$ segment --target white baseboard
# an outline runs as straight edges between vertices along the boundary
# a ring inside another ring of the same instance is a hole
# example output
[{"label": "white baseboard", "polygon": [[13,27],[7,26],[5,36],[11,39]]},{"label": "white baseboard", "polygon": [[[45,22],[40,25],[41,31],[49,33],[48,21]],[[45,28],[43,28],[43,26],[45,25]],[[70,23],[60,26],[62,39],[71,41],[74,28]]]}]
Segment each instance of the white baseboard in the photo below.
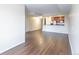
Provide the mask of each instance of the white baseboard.
[{"label": "white baseboard", "polygon": [[8,50],[13,48],[25,42],[26,41],[21,41],[23,42],[20,42],[12,46],[7,49],[0,52],[0,54],[1,54],[7,51]]}]

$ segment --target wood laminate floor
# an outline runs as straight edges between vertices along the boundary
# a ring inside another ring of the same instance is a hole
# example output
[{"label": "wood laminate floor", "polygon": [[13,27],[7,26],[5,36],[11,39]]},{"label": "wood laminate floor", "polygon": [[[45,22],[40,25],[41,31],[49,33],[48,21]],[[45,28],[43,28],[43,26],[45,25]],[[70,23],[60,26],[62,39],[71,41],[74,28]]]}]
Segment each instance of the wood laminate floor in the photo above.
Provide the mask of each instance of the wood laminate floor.
[{"label": "wood laminate floor", "polygon": [[39,30],[38,31],[30,32],[26,33],[26,42],[18,46],[3,53],[0,55],[70,55],[71,54],[70,43],[69,45],[68,35],[66,34],[53,33],[49,32],[43,32]]}]

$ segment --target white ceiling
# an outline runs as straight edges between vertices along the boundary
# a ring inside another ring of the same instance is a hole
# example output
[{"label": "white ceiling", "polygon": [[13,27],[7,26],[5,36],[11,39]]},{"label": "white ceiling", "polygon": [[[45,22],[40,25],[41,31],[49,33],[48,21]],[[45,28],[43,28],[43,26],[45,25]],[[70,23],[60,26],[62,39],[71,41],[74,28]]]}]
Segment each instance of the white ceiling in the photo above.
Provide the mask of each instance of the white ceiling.
[{"label": "white ceiling", "polygon": [[70,4],[27,4],[26,6],[30,12],[30,13],[36,15],[34,14],[38,15],[36,14],[41,15],[59,15],[68,14],[70,12],[71,6]]}]

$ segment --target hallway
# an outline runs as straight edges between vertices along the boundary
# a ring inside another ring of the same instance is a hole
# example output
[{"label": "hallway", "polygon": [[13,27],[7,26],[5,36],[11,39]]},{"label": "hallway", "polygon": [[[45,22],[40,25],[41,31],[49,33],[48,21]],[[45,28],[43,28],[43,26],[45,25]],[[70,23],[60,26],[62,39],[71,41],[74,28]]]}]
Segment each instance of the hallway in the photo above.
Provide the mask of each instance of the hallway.
[{"label": "hallway", "polygon": [[70,43],[69,45],[68,35],[66,34],[55,33],[49,32],[41,32],[40,30],[36,30],[38,31],[28,32],[26,34],[26,44],[24,43],[14,48],[3,53],[2,55],[70,55],[71,54]]}]

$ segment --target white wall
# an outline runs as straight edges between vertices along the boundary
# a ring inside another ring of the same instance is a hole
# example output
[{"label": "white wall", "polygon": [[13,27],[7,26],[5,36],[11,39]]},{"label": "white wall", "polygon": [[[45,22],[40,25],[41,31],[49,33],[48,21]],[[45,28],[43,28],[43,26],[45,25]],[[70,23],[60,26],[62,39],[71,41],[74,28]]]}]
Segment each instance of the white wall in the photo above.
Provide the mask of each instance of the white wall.
[{"label": "white wall", "polygon": [[43,31],[51,32],[62,33],[68,34],[68,21],[69,23],[68,17],[69,16],[65,15],[65,22],[64,26],[60,26],[50,25],[44,25],[43,27]]},{"label": "white wall", "polygon": [[28,32],[29,30],[30,25],[29,22],[29,12],[27,7],[25,7],[25,32]]},{"label": "white wall", "polygon": [[0,5],[0,53],[1,53],[5,51],[18,45],[24,42],[25,40],[25,6],[23,5],[17,5],[11,4],[13,5],[8,5],[4,4],[6,5],[2,4],[4,5]]},{"label": "white wall", "polygon": [[40,17],[30,17],[30,29],[28,30],[32,31],[41,29],[41,21]]},{"label": "white wall", "polygon": [[26,17],[26,32],[31,31],[33,31],[38,30],[42,28],[41,25],[42,25],[41,22],[41,18],[40,17],[36,17],[32,16],[29,15],[27,19]]},{"label": "white wall", "polygon": [[70,14],[69,17],[70,15],[70,20],[69,33],[69,39],[71,47],[72,53],[73,54],[79,54],[79,5],[72,5],[72,9]]}]

